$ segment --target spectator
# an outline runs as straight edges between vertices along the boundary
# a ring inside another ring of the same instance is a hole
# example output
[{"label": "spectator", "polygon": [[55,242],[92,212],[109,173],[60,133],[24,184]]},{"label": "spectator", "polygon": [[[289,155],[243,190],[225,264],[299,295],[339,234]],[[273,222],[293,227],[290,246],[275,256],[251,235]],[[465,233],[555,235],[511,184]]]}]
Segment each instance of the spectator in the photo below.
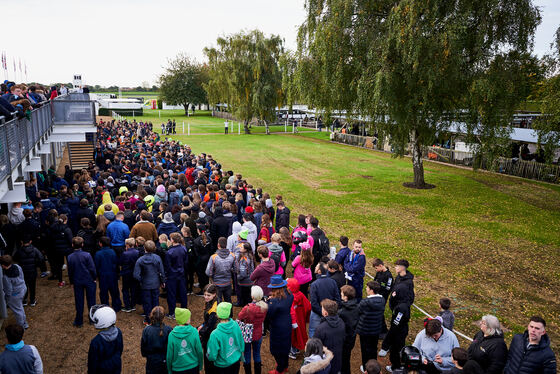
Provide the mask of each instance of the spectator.
[{"label": "spectator", "polygon": [[166,362],[168,373],[197,373],[201,371],[203,367],[203,353],[201,343],[196,329],[190,325],[191,317],[191,313],[189,309],[180,308],[176,308],[175,312],[177,325],[169,334],[167,347]]},{"label": "spectator", "polygon": [[145,324],[149,324],[149,313],[154,307],[159,305],[159,287],[165,284],[165,272],[160,257],[155,254],[156,247],[154,242],[150,240],[145,242],[144,247],[146,251],[146,254],[139,258],[135,265],[134,271],[133,275],[135,279],[139,281],[141,289],[143,309],[145,317]]},{"label": "spectator", "polygon": [[186,249],[183,245],[183,239],[180,233],[175,232],[171,234],[171,244],[165,256],[166,287],[169,315],[172,319],[174,316],[177,300],[177,295],[182,308],[187,308],[187,296],[185,272],[188,267],[188,254]]},{"label": "spectator", "polygon": [[393,278],[391,273],[389,269],[387,268],[382,260],[376,257],[373,261],[373,266],[376,272],[374,279],[376,281],[380,284],[381,288],[379,293],[383,296],[386,303],[388,300],[390,295],[390,291],[393,285]]},{"label": "spectator", "polygon": [[257,266],[253,272],[250,277],[251,281],[256,285],[260,286],[263,291],[265,296],[268,296],[270,292],[268,285],[273,274],[275,265],[273,261],[270,260],[268,247],[263,246],[258,246],[257,253],[261,260],[261,263]]},{"label": "spectator", "polygon": [[507,348],[501,328],[499,320],[494,315],[485,315],[482,318],[479,332],[474,336],[473,341],[469,347],[468,352],[468,359],[476,361],[481,366],[485,373],[490,374],[497,374],[502,373],[506,363],[507,357]]},{"label": "spectator", "polygon": [[422,354],[424,369],[429,373],[449,372],[455,365],[451,362],[451,352],[453,348],[459,347],[458,341],[454,333],[442,326],[441,322],[437,319],[430,319],[427,323],[425,328],[418,333],[413,344]]},{"label": "spectator", "polygon": [[467,351],[462,348],[458,347],[452,349],[452,363],[456,366],[451,369],[450,374],[461,374],[465,373],[474,374],[481,374],[485,373],[478,363],[473,360],[469,360]]},{"label": "spectator", "polygon": [[0,356],[0,372],[4,374],[43,374],[43,366],[41,358],[37,349],[36,346],[24,344],[22,339],[24,334],[24,328],[18,324],[11,324],[5,327],[5,331],[8,343],[5,347],[5,351]]},{"label": "spectator", "polygon": [[227,250],[227,239],[224,237],[220,237],[218,241],[218,251],[210,257],[206,269],[206,275],[211,278],[213,282],[216,286],[218,291],[218,303],[225,301],[231,304],[232,288],[232,277],[234,270],[235,256]]},{"label": "spectator", "polygon": [[84,292],[86,297],[88,309],[89,311],[95,305],[96,299],[96,282],[97,274],[93,259],[90,253],[83,251],[84,239],[78,236],[72,239],[72,244],[74,252],[68,256],[68,274],[70,282],[73,286],[76,314],[73,324],[74,327],[81,328],[83,324]]},{"label": "spectator", "polygon": [[3,274],[3,290],[5,295],[7,307],[11,309],[15,316],[17,324],[21,326],[25,329],[29,328],[26,318],[26,316],[23,305],[23,299],[27,291],[24,279],[24,275],[22,269],[19,265],[13,263],[13,258],[9,255],[0,256],[0,265],[2,266]]},{"label": "spectator", "polygon": [[341,318],[345,325],[345,335],[342,352],[342,361],[341,374],[347,374],[351,373],[351,369],[350,365],[351,359],[351,353],[354,347],[356,338],[356,328],[360,319],[360,315],[357,301],[355,298],[355,289],[349,285],[344,285],[341,289],[341,303],[338,312],[339,317]]},{"label": "spectator", "polygon": [[295,256],[294,260],[292,262],[292,266],[294,270],[294,277],[300,285],[300,290],[307,298],[309,286],[311,282],[312,278],[312,274],[311,267],[313,263],[313,255],[311,249],[308,244],[304,242],[299,246],[303,246],[306,248],[301,251],[299,255]]},{"label": "spectator", "polygon": [[100,239],[100,245],[101,249],[95,254],[95,261],[96,269],[99,280],[99,288],[100,300],[102,304],[108,305],[109,301],[109,293],[111,296],[113,309],[117,312],[120,311],[121,307],[120,293],[118,287],[118,280],[119,276],[118,271],[118,260],[114,250],[110,248],[110,239],[105,236]]},{"label": "spectator", "polygon": [[99,206],[97,210],[97,216],[103,215],[104,214],[106,210],[106,206],[111,208],[108,210],[111,211],[115,216],[119,211],[119,209],[117,205],[113,203],[110,192],[109,191],[105,191],[102,195],[102,202]]},{"label": "spectator", "polygon": [[67,219],[66,215],[62,214],[59,216],[55,211],[52,217],[52,222],[47,230],[47,240],[51,249],[48,253],[49,262],[51,263],[52,275],[52,279],[58,279],[58,287],[63,287],[65,284],[62,277],[62,271],[64,263],[64,257],[71,253],[73,235],[70,229],[66,224]]},{"label": "spectator", "polygon": [[360,336],[360,343],[362,358],[362,365],[361,370],[363,373],[366,363],[371,359],[377,359],[377,350],[379,335],[381,334],[384,317],[385,301],[380,293],[381,288],[378,282],[374,281],[369,281],[366,286],[367,297],[359,303],[358,311],[359,315],[359,320],[357,326],[356,331]]},{"label": "spectator", "polygon": [[365,254],[362,248],[362,240],[356,239],[353,244],[353,250],[349,253],[344,262],[345,275],[348,281],[348,284],[353,286],[356,291],[356,298],[358,302],[362,299],[363,285],[363,278],[365,275],[365,267],[366,259]]},{"label": "spectator", "polygon": [[453,329],[455,318],[454,314],[449,309],[451,305],[451,300],[447,298],[441,298],[439,301],[440,311],[438,315],[442,317],[443,322],[443,326],[452,331]]},{"label": "spectator", "polygon": [[381,372],[381,368],[377,360],[373,359],[370,359],[366,364],[364,368],[364,373],[369,374],[380,374]]},{"label": "spectator", "polygon": [[[218,319],[216,314],[217,308],[217,290],[215,285],[209,284],[204,288],[203,295],[205,303],[203,318],[203,323],[198,328],[199,335],[203,350],[206,351],[208,341],[212,332],[216,327]],[[204,355],[204,364],[205,372],[212,373],[216,370],[214,366]]]},{"label": "spectator", "polygon": [[158,234],[155,225],[149,221],[151,216],[150,213],[146,211],[142,211],[140,214],[140,221],[134,225],[130,233],[130,237],[135,239],[140,236],[146,240],[150,240],[155,243],[158,239]]},{"label": "spectator", "polygon": [[209,281],[208,277],[205,271],[209,260],[212,253],[212,243],[211,239],[207,233],[207,228],[205,224],[197,224],[197,229],[199,236],[193,241],[194,251],[197,259],[196,268],[199,284],[200,290],[196,295],[203,295],[203,291],[202,291]]},{"label": "spectator", "polygon": [[286,259],[285,254],[281,245],[280,246],[281,239],[281,235],[278,233],[276,233],[271,236],[271,244],[268,246],[270,257],[275,263],[275,274],[283,275],[287,260]]},{"label": "spectator", "polygon": [[[339,241],[340,245],[340,249],[338,253],[336,254],[335,261],[342,266],[344,266],[344,262],[346,258],[351,251],[348,247],[348,243],[349,241],[348,237],[344,236],[340,236]],[[346,271],[346,268],[342,270]]]},{"label": "spectator", "polygon": [[291,315],[291,310],[293,303],[293,296],[286,292],[287,282],[279,275],[275,275],[270,278],[270,283],[268,287],[271,291],[268,306],[267,318],[270,326],[270,352],[273,356],[276,362],[276,368],[268,373],[271,374],[277,374],[287,372],[289,363],[289,354],[291,347],[291,332],[294,322]]},{"label": "spectator", "polygon": [[[414,282],[413,284],[414,275],[408,271],[409,263],[406,259],[400,259],[395,262],[395,269],[397,276],[394,283],[393,290],[396,290],[397,288],[402,289],[401,295],[403,294],[408,297],[407,303],[411,306],[414,301]],[[393,291],[389,299],[389,306],[392,310],[396,304],[396,303],[393,299],[396,293],[397,292]]]},{"label": "spectator", "polygon": [[232,314],[232,304],[228,302],[220,302],[217,307],[218,324],[215,330],[211,333],[207,348],[207,354],[208,360],[212,362],[216,367],[218,372],[229,373],[238,373],[240,368],[240,360],[242,360],[245,345],[239,325],[229,316]]},{"label": "spectator", "polygon": [[108,225],[107,228],[106,234],[111,240],[110,244],[119,259],[125,248],[125,240],[130,236],[130,230],[124,222],[124,213],[120,211],[116,215],[115,220]]},{"label": "spectator", "polygon": [[127,238],[125,241],[125,250],[118,261],[121,268],[122,284],[122,291],[124,306],[123,312],[129,313],[135,310],[136,301],[139,300],[139,289],[138,282],[133,276],[135,264],[139,257],[139,252],[136,246],[136,240],[132,238]]},{"label": "spectator", "polygon": [[275,227],[276,232],[280,232],[280,228],[284,227],[289,228],[290,214],[290,210],[285,205],[284,201],[281,200],[277,202],[276,221]]},{"label": "spectator", "polygon": [[341,269],[341,265],[334,260],[329,260],[327,264],[329,275],[330,278],[336,281],[339,290],[346,284],[346,280],[345,275],[340,269]]},{"label": "spectator", "polygon": [[166,214],[165,212],[163,219],[159,225],[157,229],[157,231],[158,235],[165,234],[169,237],[172,233],[179,232],[179,230],[174,220],[173,220],[171,212],[167,212]]},{"label": "spectator", "polygon": [[546,323],[544,319],[538,316],[534,316],[530,318],[527,330],[522,334],[517,334],[513,337],[510,348],[506,365],[504,369],[504,374],[512,374],[516,373],[521,374],[537,373],[550,374],[556,373],[557,367],[555,356],[550,346],[550,340],[546,332]]},{"label": "spectator", "polygon": [[121,330],[115,326],[116,322],[116,314],[114,310],[106,305],[95,305],[90,309],[89,316],[95,327],[99,332],[91,341],[88,353],[88,374],[117,374],[121,373],[122,365],[123,339]]},{"label": "spectator", "polygon": [[146,357],[146,374],[167,374],[166,357],[168,342],[168,336],[173,329],[163,323],[165,313],[163,307],[159,306],[153,308],[150,314],[150,318],[151,324],[145,327],[142,333],[141,344],[141,351],[142,357]]},{"label": "spectator", "polygon": [[248,213],[244,213],[242,217],[243,217],[243,222],[242,227],[248,230],[247,236],[246,239],[247,241],[251,246],[253,253],[254,253],[256,249],[255,246],[258,236],[257,228],[253,222],[252,221],[252,214]]},{"label": "spectator", "polygon": [[334,357],[333,353],[327,348],[323,346],[322,342],[319,339],[313,338],[307,341],[305,352],[305,357],[300,370],[300,374],[326,374],[330,373],[331,367],[331,363]]},{"label": "spectator", "polygon": [[29,294],[29,304],[33,307],[37,304],[36,294],[37,267],[44,263],[45,260],[42,254],[32,243],[31,237],[26,235],[23,239],[22,247],[17,250],[14,255],[14,260],[19,263],[23,272],[24,279],[27,289],[27,291],[23,298],[23,306],[27,306],[27,298]]},{"label": "spectator", "polygon": [[294,278],[289,278],[287,281],[287,287],[289,291],[293,296],[292,313],[294,314],[296,327],[292,329],[291,346],[289,357],[292,359],[297,359],[297,355],[304,349],[308,338],[306,325],[311,311],[311,304],[305,296],[300,290],[300,283]]},{"label": "spectator", "polygon": [[253,325],[253,333],[251,343],[245,343],[244,354],[244,370],[247,374],[251,373],[251,352],[252,350],[254,370],[255,374],[261,374],[262,362],[260,353],[262,341],[263,325],[267,314],[268,306],[262,299],[264,295],[260,286],[251,286],[251,296],[253,301],[242,309],[238,316],[239,320],[245,323]]},{"label": "spectator", "polygon": [[310,317],[309,328],[309,336],[314,337],[314,332],[321,320],[322,313],[321,302],[326,299],[334,300],[338,303],[340,303],[340,295],[338,287],[335,281],[327,276],[327,265],[324,263],[320,263],[316,266],[315,273],[318,275],[316,280],[310,285],[310,300],[312,309]]},{"label": "spectator", "polygon": [[332,351],[334,357],[332,358],[330,374],[336,374],[341,371],[342,363],[342,357],[343,345],[345,338],[345,327],[344,323],[337,314],[338,308],[337,302],[329,299],[324,299],[321,303],[323,319],[316,329],[313,337],[320,340],[326,348]]},{"label": "spectator", "polygon": [[240,248],[235,261],[235,272],[237,279],[237,285],[241,291],[239,293],[240,299],[237,306],[243,307],[251,302],[251,288],[253,283],[250,278],[255,268],[254,265],[254,261],[250,246],[248,243],[244,243]]}]

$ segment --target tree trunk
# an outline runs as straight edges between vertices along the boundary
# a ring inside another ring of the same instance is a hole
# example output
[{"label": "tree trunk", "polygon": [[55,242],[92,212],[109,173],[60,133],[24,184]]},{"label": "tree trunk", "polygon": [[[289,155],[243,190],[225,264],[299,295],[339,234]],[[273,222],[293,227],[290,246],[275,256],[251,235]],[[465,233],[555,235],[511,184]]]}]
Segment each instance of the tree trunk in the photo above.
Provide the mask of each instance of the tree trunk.
[{"label": "tree trunk", "polygon": [[185,111],[185,115],[187,116],[189,115],[188,111],[189,107],[189,104],[187,103],[185,104],[183,104],[184,109]]},{"label": "tree trunk", "polygon": [[264,122],[266,130],[266,135],[270,135],[270,130],[268,122],[265,119]]},{"label": "tree trunk", "polygon": [[424,173],[422,157],[422,153],[418,139],[418,134],[416,130],[412,130],[412,159],[414,175],[414,187],[421,188],[425,187]]},{"label": "tree trunk", "polygon": [[244,128],[245,134],[250,134],[249,125],[248,127],[249,123],[249,120],[246,119],[244,122]]}]

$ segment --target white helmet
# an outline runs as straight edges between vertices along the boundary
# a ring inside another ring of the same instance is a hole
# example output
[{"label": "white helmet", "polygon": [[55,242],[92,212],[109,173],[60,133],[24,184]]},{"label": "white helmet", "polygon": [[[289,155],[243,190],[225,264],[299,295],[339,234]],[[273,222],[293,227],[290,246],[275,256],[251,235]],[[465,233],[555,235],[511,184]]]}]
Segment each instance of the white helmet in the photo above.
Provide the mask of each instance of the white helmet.
[{"label": "white helmet", "polygon": [[95,305],[90,309],[89,318],[93,322],[96,329],[102,329],[107,328],[113,326],[116,322],[116,314],[114,310],[110,307],[106,305],[100,304],[102,305]]}]

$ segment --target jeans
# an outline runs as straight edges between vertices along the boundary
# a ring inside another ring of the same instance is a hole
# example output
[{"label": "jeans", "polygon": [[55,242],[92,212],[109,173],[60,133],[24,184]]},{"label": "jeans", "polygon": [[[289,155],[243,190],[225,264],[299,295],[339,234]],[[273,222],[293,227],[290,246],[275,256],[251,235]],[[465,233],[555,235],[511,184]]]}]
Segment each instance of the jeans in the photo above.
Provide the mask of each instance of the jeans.
[{"label": "jeans", "polygon": [[260,351],[262,342],[262,338],[257,341],[253,341],[250,343],[245,343],[244,358],[244,363],[250,364],[251,362],[251,350],[253,354],[253,361],[257,363],[261,362],[261,358]]},{"label": "jeans", "polygon": [[151,312],[154,307],[159,305],[159,288],[155,289],[142,289],[142,299],[143,309],[145,316],[145,321],[149,323],[149,317]]},{"label": "jeans", "polygon": [[84,295],[84,291],[86,297],[88,309],[88,312],[92,306],[96,304],[96,282],[92,282],[86,285],[78,284],[74,284],[73,288],[74,290],[76,314],[74,322],[75,325],[82,325],[83,323]]},{"label": "jeans", "polygon": [[26,319],[26,316],[23,305],[23,297],[26,291],[26,290],[15,295],[11,295],[7,296],[6,301],[7,307],[11,309],[15,316],[17,324],[23,327],[23,328],[27,328],[28,326]]},{"label": "jeans", "polygon": [[[371,359],[377,359],[377,355],[378,335],[360,335],[360,342],[361,354],[362,364],[365,368],[366,363]],[[400,349],[399,352],[400,355]]]},{"label": "jeans", "polygon": [[321,316],[312,311],[311,311],[310,315],[309,326],[309,338],[312,338],[315,330],[320,323],[321,321]]}]

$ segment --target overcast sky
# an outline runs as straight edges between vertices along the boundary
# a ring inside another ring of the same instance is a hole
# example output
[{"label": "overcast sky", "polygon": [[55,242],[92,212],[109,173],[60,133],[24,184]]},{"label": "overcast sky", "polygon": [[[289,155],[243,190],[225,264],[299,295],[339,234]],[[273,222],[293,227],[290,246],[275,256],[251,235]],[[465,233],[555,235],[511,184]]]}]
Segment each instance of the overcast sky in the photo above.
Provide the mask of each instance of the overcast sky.
[{"label": "overcast sky", "polygon": [[[10,26],[0,44],[0,51],[5,51],[8,58],[9,78],[14,80],[13,57],[19,67],[19,59],[27,64],[28,80],[46,83],[72,80],[73,73],[81,73],[86,84],[130,86],[140,86],[144,80],[154,85],[168,58],[182,51],[198,59],[203,60],[202,48],[215,44],[217,36],[257,28],[268,34],[274,33],[284,38],[287,48],[295,49],[297,29],[305,17],[304,0],[196,0],[19,0],[0,4],[2,18],[6,20],[17,20],[18,27]],[[542,7],[543,22],[538,28],[535,40],[535,52],[540,55],[547,52],[555,31],[560,23],[560,0],[535,0],[535,4]],[[17,67],[17,80],[22,82],[22,75]],[[5,78],[3,69],[0,74]]]}]

